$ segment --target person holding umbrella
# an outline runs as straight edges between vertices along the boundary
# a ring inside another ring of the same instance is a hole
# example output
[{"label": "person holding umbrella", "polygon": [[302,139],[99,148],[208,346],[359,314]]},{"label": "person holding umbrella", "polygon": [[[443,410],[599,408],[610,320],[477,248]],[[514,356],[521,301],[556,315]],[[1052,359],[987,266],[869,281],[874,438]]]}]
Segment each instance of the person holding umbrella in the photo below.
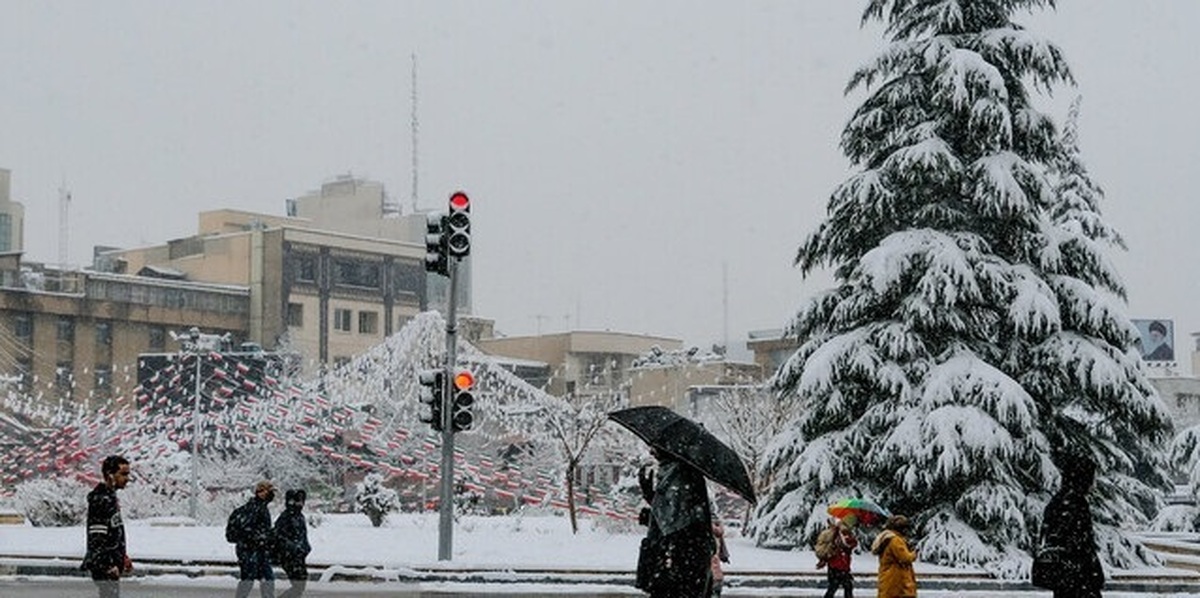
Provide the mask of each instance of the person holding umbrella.
[{"label": "person holding umbrella", "polygon": [[844,598],[853,598],[853,577],[851,573],[851,560],[852,552],[859,544],[852,530],[857,523],[857,516],[852,512],[838,520],[834,520],[830,526],[822,532],[818,539],[818,546],[827,546],[823,554],[817,554],[827,568],[827,588],[823,598],[833,598],[838,588],[844,588]]},{"label": "person holding umbrella", "polygon": [[703,476],[698,470],[667,452],[652,447],[652,452],[659,463],[656,476],[644,468],[639,472],[639,481],[644,497],[650,505],[649,525],[644,544],[643,554],[639,555],[639,571],[645,571],[639,586],[653,598],[703,598],[711,592],[711,558],[714,548],[711,513],[708,506],[707,489]]},{"label": "person holding umbrella", "polygon": [[641,406],[611,412],[608,417],[633,432],[649,445],[658,463],[658,475],[651,475],[644,467],[638,474],[644,498],[649,502],[648,531],[642,542],[635,585],[656,598],[704,598],[709,594],[711,582],[711,558],[716,547],[713,540],[712,517],[704,478],[715,481],[753,503],[755,496],[744,465],[734,451],[698,424],[663,406]]}]

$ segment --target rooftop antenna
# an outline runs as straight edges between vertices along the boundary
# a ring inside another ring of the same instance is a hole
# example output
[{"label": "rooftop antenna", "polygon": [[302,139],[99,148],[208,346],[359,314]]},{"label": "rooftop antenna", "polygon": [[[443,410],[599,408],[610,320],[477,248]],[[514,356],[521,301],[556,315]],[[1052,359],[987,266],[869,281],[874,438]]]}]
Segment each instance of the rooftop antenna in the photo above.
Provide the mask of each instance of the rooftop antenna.
[{"label": "rooftop antenna", "polygon": [[411,55],[411,160],[411,205],[412,213],[416,213],[418,206],[418,121],[417,58],[415,52]]},{"label": "rooftop antenna", "polygon": [[65,178],[59,188],[59,228],[58,251],[58,261],[61,267],[66,268],[68,262],[69,240],[69,206],[71,199],[71,193],[66,187]]}]

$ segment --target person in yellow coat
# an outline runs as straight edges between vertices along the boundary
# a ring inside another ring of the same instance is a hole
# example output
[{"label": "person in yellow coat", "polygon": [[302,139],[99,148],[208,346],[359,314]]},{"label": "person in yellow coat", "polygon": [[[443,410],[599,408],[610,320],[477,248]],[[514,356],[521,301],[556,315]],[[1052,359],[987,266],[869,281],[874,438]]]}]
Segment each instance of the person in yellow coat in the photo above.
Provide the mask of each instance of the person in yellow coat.
[{"label": "person in yellow coat", "polygon": [[877,598],[917,598],[917,587],[913,565],[917,554],[909,548],[906,537],[911,526],[908,518],[902,515],[895,515],[888,518],[884,529],[872,543],[871,550],[879,559]]}]

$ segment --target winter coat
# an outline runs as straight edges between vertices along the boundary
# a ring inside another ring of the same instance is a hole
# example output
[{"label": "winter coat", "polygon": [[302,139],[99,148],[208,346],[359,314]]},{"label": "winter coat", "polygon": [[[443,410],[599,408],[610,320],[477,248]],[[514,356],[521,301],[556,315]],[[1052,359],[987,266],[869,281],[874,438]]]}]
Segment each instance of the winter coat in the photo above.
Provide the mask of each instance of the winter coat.
[{"label": "winter coat", "polygon": [[707,488],[702,474],[694,468],[678,460],[668,458],[661,462],[656,482],[650,495],[650,523],[646,540],[653,548],[653,555],[645,555],[653,561],[648,590],[652,597],[688,598],[706,596],[710,590],[712,555],[716,549],[712,532],[711,514],[708,507]]},{"label": "winter coat", "polygon": [[858,546],[858,542],[853,532],[840,522],[833,525],[834,531],[834,537],[833,541],[834,553],[827,561],[827,565],[831,570],[847,572],[851,570],[851,559],[852,551]]},{"label": "winter coat", "polygon": [[113,568],[124,569],[126,561],[126,542],[124,526],[115,490],[101,482],[88,495],[86,552],[81,568],[96,574],[102,574]]},{"label": "winter coat", "polygon": [[242,528],[236,545],[239,561],[243,560],[242,554],[253,552],[270,552],[273,546],[272,522],[267,502],[255,496],[248,501],[247,505],[249,513],[242,522]]},{"label": "winter coat", "polygon": [[304,568],[305,560],[311,549],[307,536],[306,522],[303,514],[299,508],[288,507],[277,518],[274,525],[275,554],[277,560],[290,575],[293,569]]},{"label": "winter coat", "polygon": [[1063,470],[1063,485],[1047,505],[1044,511],[1041,532],[1041,545],[1057,550],[1055,570],[1064,590],[1055,591],[1054,596],[1058,598],[1081,596],[1099,596],[1105,582],[1103,569],[1098,556],[1093,524],[1087,496],[1094,478],[1094,469],[1088,470],[1088,465],[1083,465],[1084,471]]},{"label": "winter coat", "polygon": [[917,594],[916,580],[913,566],[916,556],[909,548],[905,537],[892,530],[885,530],[878,535],[872,544],[871,551],[879,557],[877,592],[877,598],[915,598]]}]

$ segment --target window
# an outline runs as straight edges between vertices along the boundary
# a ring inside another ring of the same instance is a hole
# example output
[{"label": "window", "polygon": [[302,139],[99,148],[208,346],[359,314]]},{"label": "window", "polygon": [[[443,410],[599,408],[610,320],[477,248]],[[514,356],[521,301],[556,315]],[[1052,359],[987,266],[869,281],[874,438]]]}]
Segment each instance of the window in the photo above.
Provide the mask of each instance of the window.
[{"label": "window", "polygon": [[349,364],[351,360],[351,357],[340,356],[336,356],[333,361],[335,369],[339,369]]},{"label": "window", "polygon": [[294,327],[299,328],[303,327],[303,304],[295,303],[288,303],[287,314],[287,325],[290,327]]},{"label": "window", "polygon": [[13,250],[13,225],[11,215],[7,213],[0,213],[0,251],[8,252]]},{"label": "window", "polygon": [[148,339],[149,350],[163,351],[165,348],[166,333],[164,328],[160,326],[152,326],[149,328]]},{"label": "window", "polygon": [[339,259],[334,262],[335,275],[337,284],[369,288],[380,288],[380,263],[347,259]]},{"label": "window", "polygon": [[312,255],[298,255],[296,258],[296,280],[306,282],[316,282],[317,264],[316,256]]},{"label": "window", "polygon": [[73,384],[73,366],[71,361],[62,361],[57,363],[55,374],[55,389],[62,395],[70,394]]},{"label": "window", "polygon": [[107,365],[97,365],[94,369],[94,391],[97,396],[107,397],[110,393],[112,386],[112,379],[111,368]]},{"label": "window", "polygon": [[96,323],[95,333],[96,343],[99,346],[111,346],[112,342],[112,327],[111,322],[104,321]]},{"label": "window", "polygon": [[31,340],[33,335],[33,318],[31,314],[25,313],[19,313],[14,316],[13,327],[14,335],[18,338],[26,340]]},{"label": "window", "polygon": [[378,313],[371,311],[360,311],[358,321],[358,332],[361,334],[377,334],[378,328]]},{"label": "window", "polygon": [[64,341],[69,342],[74,340],[74,322],[70,317],[64,316],[60,316],[57,320],[57,339],[60,341]]},{"label": "window", "polygon": [[351,327],[352,314],[351,310],[345,309],[335,309],[333,326],[335,330],[346,332],[351,332]]},{"label": "window", "polygon": [[20,392],[24,393],[28,393],[32,390],[33,374],[33,368],[32,359],[28,357],[22,357],[17,359],[17,369],[19,377],[18,384]]}]

